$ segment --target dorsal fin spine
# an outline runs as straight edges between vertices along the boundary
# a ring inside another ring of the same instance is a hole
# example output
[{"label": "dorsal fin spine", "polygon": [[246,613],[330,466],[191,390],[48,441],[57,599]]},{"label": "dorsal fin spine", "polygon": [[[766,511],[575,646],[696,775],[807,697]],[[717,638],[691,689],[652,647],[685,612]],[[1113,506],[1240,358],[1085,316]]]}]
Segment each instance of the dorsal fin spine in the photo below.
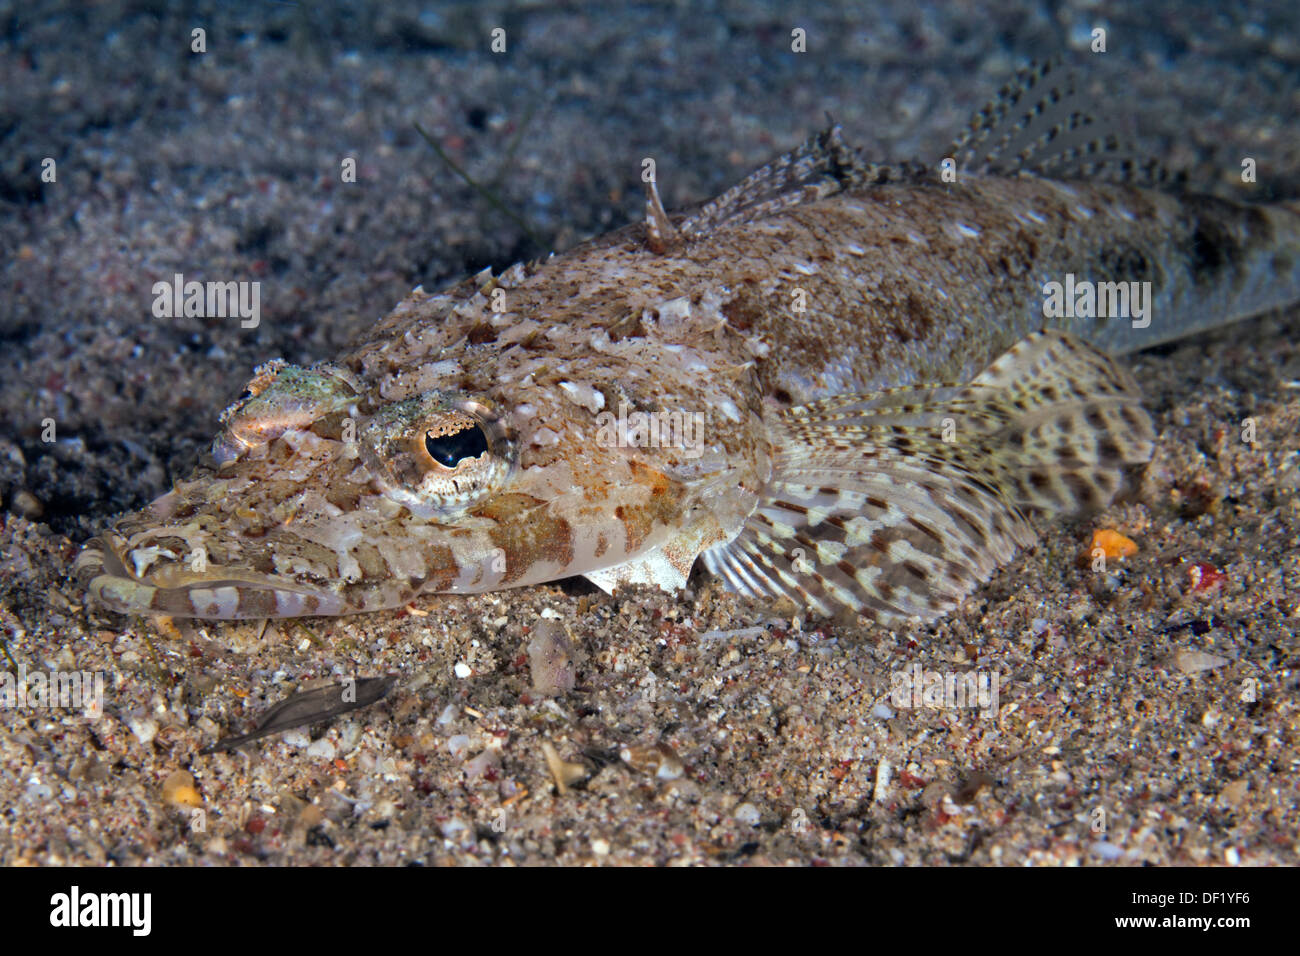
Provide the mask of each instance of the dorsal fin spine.
[{"label": "dorsal fin spine", "polygon": [[654,178],[645,181],[646,203],[646,224],[647,246],[653,252],[661,255],[681,242],[681,235],[671,221],[662,204]]}]

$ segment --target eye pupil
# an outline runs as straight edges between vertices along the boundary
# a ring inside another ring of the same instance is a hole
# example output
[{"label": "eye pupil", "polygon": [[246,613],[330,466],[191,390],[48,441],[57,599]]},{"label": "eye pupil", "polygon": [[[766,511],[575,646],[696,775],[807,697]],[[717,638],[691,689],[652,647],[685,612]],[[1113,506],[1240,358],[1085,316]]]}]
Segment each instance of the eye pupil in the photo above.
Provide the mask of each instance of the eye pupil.
[{"label": "eye pupil", "polygon": [[487,441],[481,429],[476,426],[469,426],[453,434],[435,435],[426,431],[424,441],[426,450],[432,459],[447,468],[454,468],[462,459],[478,457],[488,450]]}]

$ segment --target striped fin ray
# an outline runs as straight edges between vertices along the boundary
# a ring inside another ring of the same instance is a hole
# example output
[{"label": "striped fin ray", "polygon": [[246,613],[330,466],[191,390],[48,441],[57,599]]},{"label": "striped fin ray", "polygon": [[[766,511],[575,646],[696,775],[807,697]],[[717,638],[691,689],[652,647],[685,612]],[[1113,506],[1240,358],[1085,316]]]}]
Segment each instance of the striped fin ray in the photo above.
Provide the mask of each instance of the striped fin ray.
[{"label": "striped fin ray", "polygon": [[1106,505],[1120,488],[1122,469],[1150,459],[1153,433],[1130,376],[1107,356],[1065,333],[1051,331],[1026,337],[967,386],[929,386],[838,397],[787,411],[772,423],[776,447],[773,473],[759,505],[735,540],[704,553],[706,565],[737,591],[751,596],[784,597],[827,616],[844,607],[887,625],[910,619],[930,620],[949,610],[1037,537],[1029,519],[1034,514],[1059,514]]},{"label": "striped fin ray", "polygon": [[1161,186],[1174,180],[1157,160],[1139,155],[1130,147],[1131,134],[1118,128],[1114,119],[1098,117],[1095,99],[1083,90],[1077,74],[1055,59],[1023,69],[1014,80],[1003,87],[994,101],[978,112],[949,150],[960,170],[1006,176],[1026,173],[1059,179],[1081,179],[1146,186]]},{"label": "striped fin ray", "polygon": [[677,225],[677,234],[686,239],[698,239],[734,222],[760,220],[792,207],[817,201],[848,188],[885,183],[906,179],[919,179],[928,174],[925,168],[915,163],[878,163],[867,160],[844,142],[841,128],[836,125],[812,136],[801,145],[756,170],[742,181],[695,211],[691,216]]},{"label": "striped fin ray", "polygon": [[840,127],[836,126],[810,138],[798,147],[757,169],[745,179],[702,207],[678,227],[680,234],[690,238],[706,235],[727,223],[738,220],[755,221],[795,205],[818,200],[839,191],[845,178],[851,175],[855,160],[853,152],[843,141]]}]

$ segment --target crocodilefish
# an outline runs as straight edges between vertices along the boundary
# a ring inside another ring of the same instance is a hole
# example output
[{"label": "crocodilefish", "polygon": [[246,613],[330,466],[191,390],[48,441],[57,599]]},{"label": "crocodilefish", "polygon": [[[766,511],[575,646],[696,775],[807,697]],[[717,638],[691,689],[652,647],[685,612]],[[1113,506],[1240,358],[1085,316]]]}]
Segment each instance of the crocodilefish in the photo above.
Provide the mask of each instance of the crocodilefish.
[{"label": "crocodilefish", "polygon": [[931,619],[950,610],[1034,539],[1042,520],[1105,506],[1153,452],[1153,425],[1120,355],[1300,300],[1300,205],[1240,203],[1171,187],[1155,164],[1139,161],[1095,118],[1077,82],[1053,65],[1023,71],[935,163],[874,163],[849,146],[834,125],[699,208],[669,216],[648,176],[645,220],[540,261],[473,276],[434,295],[417,288],[340,357],[308,368],[273,361],[259,368],[194,476],[87,544],[75,568],[93,598],[115,611],[224,619],[335,615],[400,607],[424,594],[482,592],[583,575],[607,591],[635,582],[682,588],[698,559],[733,590],[828,616],[848,610],[885,624]]}]

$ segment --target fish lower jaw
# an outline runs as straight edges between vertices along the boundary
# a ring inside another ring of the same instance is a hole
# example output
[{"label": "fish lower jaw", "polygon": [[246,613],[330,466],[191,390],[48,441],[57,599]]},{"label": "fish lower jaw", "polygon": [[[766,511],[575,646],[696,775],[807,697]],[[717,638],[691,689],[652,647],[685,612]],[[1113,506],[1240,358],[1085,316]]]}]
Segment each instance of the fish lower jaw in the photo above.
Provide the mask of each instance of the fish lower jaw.
[{"label": "fish lower jaw", "polygon": [[269,578],[263,581],[214,579],[177,586],[163,586],[145,577],[132,576],[113,549],[97,539],[89,544],[78,558],[74,570],[92,598],[107,609],[128,614],[157,614],[177,617],[228,620],[340,615],[356,609],[349,608],[341,595],[325,589],[317,589]]},{"label": "fish lower jaw", "polygon": [[119,613],[140,614],[159,614],[215,620],[235,620],[313,616],[333,616],[348,613],[350,609],[340,596],[326,591],[303,592],[271,587],[257,587],[246,584],[215,584],[209,587],[161,588],[143,581],[109,575],[102,575],[92,579],[88,587],[89,594],[102,605]]},{"label": "fish lower jaw", "polygon": [[208,588],[160,588],[153,584],[109,575],[102,575],[91,580],[88,592],[102,605],[123,614],[165,614],[175,618],[203,618],[211,620],[244,620],[262,618],[304,618],[346,614],[348,610],[341,597],[327,591],[303,592],[277,588],[257,588],[247,584],[216,584]]}]

